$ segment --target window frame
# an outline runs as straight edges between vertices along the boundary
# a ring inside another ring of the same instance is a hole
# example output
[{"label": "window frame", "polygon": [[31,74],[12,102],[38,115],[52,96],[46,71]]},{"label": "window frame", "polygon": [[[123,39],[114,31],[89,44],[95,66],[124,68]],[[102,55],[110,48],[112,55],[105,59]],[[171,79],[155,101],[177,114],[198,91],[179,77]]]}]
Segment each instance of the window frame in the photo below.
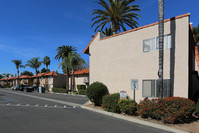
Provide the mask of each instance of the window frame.
[{"label": "window frame", "polygon": [[[144,79],[142,80],[142,96],[144,98],[148,97],[148,98],[158,98],[158,96],[157,96],[157,91],[158,91],[157,89],[158,89],[158,79]],[[143,87],[144,87],[144,81],[154,81],[155,80],[155,97],[143,96],[144,88]],[[163,83],[164,81],[169,81],[170,82],[170,91],[171,91],[171,79],[165,79],[163,80]],[[168,92],[169,92],[168,88],[167,88],[167,96],[166,97],[169,97],[168,95],[169,95]],[[167,84],[169,83],[167,82]],[[172,94],[170,94],[171,96]],[[164,92],[163,92],[164,93]],[[170,92],[171,93],[171,92]]]},{"label": "window frame", "polygon": [[[160,50],[159,49],[159,47],[157,43],[157,38],[158,40],[159,36],[155,36],[157,37],[154,37],[142,40],[142,53],[146,53],[156,51]],[[154,43],[156,44],[154,44],[155,46],[154,45],[155,49],[151,51],[144,51],[144,41],[148,40],[152,40],[150,39],[155,39]],[[164,50],[169,49],[173,48],[172,47],[172,35],[170,34],[166,34],[165,33],[164,38],[170,36],[171,40],[170,38],[170,47],[169,48],[165,48],[165,44],[164,46]],[[167,44],[169,42],[167,39]],[[165,39],[164,40],[165,42]]]}]

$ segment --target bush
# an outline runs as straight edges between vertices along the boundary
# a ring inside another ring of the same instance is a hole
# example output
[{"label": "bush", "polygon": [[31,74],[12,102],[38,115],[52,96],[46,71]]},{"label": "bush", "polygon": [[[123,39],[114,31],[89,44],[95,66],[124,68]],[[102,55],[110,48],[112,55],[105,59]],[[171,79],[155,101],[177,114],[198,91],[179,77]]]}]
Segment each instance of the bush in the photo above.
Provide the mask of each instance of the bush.
[{"label": "bush", "polygon": [[196,114],[199,114],[199,98],[196,105],[196,110],[195,108]]},{"label": "bush", "polygon": [[10,88],[10,86],[11,88],[10,83],[6,84],[4,84],[4,88]]},{"label": "bush", "polygon": [[119,107],[118,102],[120,98],[120,94],[119,93],[115,93],[113,94],[109,94],[103,97],[102,102],[103,105],[105,110],[111,112],[119,113],[120,111]]},{"label": "bush", "polygon": [[86,85],[77,85],[78,92],[80,90],[78,89],[85,90],[86,89]]},{"label": "bush", "polygon": [[136,109],[137,111],[136,107],[136,103],[133,101],[126,99],[122,99],[124,100],[119,100],[119,108],[121,112],[126,114],[131,115],[135,114]]},{"label": "bush", "polygon": [[192,116],[193,111],[194,113],[195,107],[195,103],[189,99],[177,97],[168,97],[170,98],[159,99],[145,100],[141,101],[139,105],[137,106],[138,110],[138,112],[141,116],[142,117],[151,117],[152,119],[156,119],[161,120],[166,123],[183,123],[189,121]]},{"label": "bush", "polygon": [[78,89],[78,94],[81,95],[86,95],[86,91],[87,93],[86,89]]},{"label": "bush", "polygon": [[52,92],[63,93],[68,93],[68,90],[65,88],[54,88],[53,86],[52,91]]},{"label": "bush", "polygon": [[86,85],[77,85],[78,93],[80,95],[86,95]]},{"label": "bush", "polygon": [[94,102],[95,106],[100,106],[102,103],[102,97],[106,95],[107,93],[108,95],[108,91],[107,87],[102,83],[100,82],[96,82],[92,83],[92,84],[88,86],[86,93],[88,97],[91,102]]}]

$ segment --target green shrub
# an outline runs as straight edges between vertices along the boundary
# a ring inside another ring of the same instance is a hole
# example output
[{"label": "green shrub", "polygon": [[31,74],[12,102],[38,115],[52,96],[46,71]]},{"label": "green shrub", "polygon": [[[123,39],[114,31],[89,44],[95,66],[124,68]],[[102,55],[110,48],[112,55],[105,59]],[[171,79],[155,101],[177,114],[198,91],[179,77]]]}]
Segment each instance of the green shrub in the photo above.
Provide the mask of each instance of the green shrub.
[{"label": "green shrub", "polygon": [[196,105],[196,110],[195,108],[196,114],[199,114],[199,98]]},{"label": "green shrub", "polygon": [[119,106],[119,108],[121,112],[126,114],[131,115],[135,114],[136,108],[136,103],[133,101],[126,99],[122,99],[124,100],[119,100],[119,104],[118,102]]},{"label": "green shrub", "polygon": [[119,107],[118,102],[120,98],[120,94],[119,93],[115,93],[113,94],[109,94],[103,97],[102,102],[103,105],[105,110],[111,112],[119,113],[120,111]]},{"label": "green shrub", "polygon": [[10,88],[10,83],[6,84],[4,84],[4,88]]},{"label": "green shrub", "polygon": [[177,97],[168,97],[170,98],[159,99],[145,100],[141,101],[139,105],[137,106],[138,112],[141,116],[142,117],[151,117],[152,119],[156,119],[161,120],[166,123],[183,123],[187,121],[192,117],[192,113],[194,112],[195,108],[195,103],[189,99]]},{"label": "green shrub", "polygon": [[80,90],[78,89],[85,90],[86,89],[86,85],[77,85],[78,92]]},{"label": "green shrub", "polygon": [[54,88],[53,86],[52,90],[53,92],[62,93],[68,93],[68,90],[65,88]]},{"label": "green shrub", "polygon": [[86,89],[78,89],[78,94],[81,95],[86,95],[86,91],[87,93]]},{"label": "green shrub", "polygon": [[103,83],[99,82],[95,82],[90,85],[88,87],[86,92],[87,96],[91,102],[94,102],[95,106],[100,106],[102,103],[102,97],[107,94],[108,94],[108,90],[107,88]]},{"label": "green shrub", "polygon": [[86,95],[86,85],[77,85],[78,93],[80,95]]}]

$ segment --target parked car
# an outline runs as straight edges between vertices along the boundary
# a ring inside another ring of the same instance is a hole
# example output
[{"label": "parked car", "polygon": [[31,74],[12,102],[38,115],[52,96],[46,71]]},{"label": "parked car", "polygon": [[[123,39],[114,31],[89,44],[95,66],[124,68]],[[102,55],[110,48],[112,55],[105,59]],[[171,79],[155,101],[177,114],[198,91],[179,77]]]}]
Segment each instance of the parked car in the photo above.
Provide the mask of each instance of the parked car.
[{"label": "parked car", "polygon": [[24,91],[24,88],[28,87],[28,85],[25,85],[21,84],[19,89],[21,90],[19,91]]},{"label": "parked car", "polygon": [[4,88],[4,86],[2,85],[0,85],[0,88]]},{"label": "parked car", "polygon": [[19,90],[21,88],[17,85],[13,87],[13,90]]},{"label": "parked car", "polygon": [[24,86],[24,91],[29,92],[35,91],[34,90],[34,86],[31,87],[27,86],[25,88]]}]

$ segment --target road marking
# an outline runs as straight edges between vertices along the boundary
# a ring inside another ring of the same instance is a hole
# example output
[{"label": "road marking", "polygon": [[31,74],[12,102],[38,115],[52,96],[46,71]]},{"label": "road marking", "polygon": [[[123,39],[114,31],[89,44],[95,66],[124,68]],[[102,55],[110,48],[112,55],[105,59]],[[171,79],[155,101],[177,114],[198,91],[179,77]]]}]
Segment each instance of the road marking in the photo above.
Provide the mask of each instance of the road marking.
[{"label": "road marking", "polygon": [[24,107],[31,108],[29,107],[42,108],[47,108],[45,109],[49,108],[53,109],[52,108],[56,109],[54,108],[59,109],[73,109],[76,107],[74,106],[66,106],[68,105],[60,106],[56,106],[58,105],[52,106],[47,106],[49,105],[41,106],[37,105],[39,104],[35,105],[25,104],[26,105],[18,104],[13,104],[10,103],[6,104],[0,104],[0,106],[8,106],[9,104],[9,107]]},{"label": "road marking", "polygon": [[16,106],[20,106],[20,103],[16,105]]},{"label": "road marking", "polygon": [[81,107],[83,105],[79,104],[73,103],[60,100],[48,98],[36,96],[32,95],[26,94],[15,92],[3,90],[0,90],[0,91],[10,93],[24,96],[38,99],[47,101],[54,102],[62,104],[65,104],[71,106]]}]

